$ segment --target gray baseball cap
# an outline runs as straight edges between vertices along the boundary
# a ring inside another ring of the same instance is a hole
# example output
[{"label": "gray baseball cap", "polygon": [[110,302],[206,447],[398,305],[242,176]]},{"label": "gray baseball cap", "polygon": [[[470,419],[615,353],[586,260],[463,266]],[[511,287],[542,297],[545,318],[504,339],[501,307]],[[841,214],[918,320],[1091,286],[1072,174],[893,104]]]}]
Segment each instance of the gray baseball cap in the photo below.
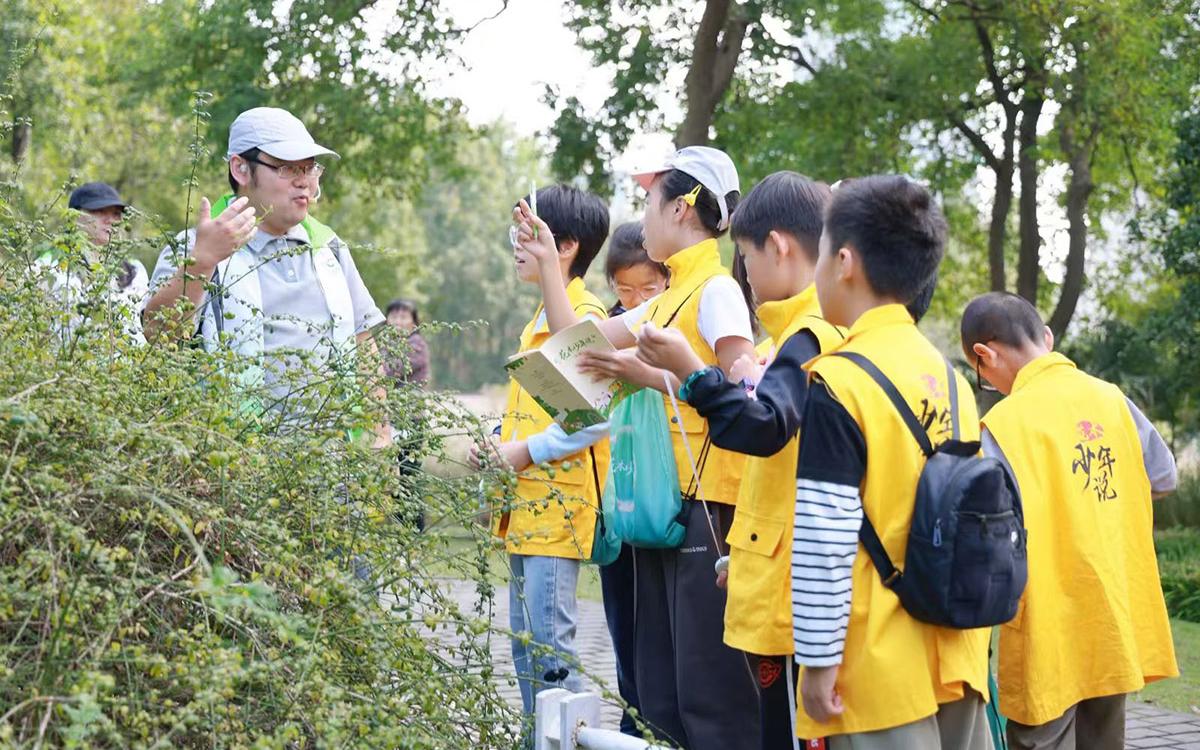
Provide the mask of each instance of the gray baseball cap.
[{"label": "gray baseball cap", "polygon": [[677,151],[662,164],[653,169],[634,174],[633,177],[642,188],[648,191],[655,177],[659,174],[672,170],[679,170],[692,177],[715,196],[721,215],[719,229],[728,228],[730,216],[725,197],[727,193],[740,190],[738,174],[732,161],[726,153],[718,149],[705,146],[688,146]]},{"label": "gray baseball cap", "polygon": [[316,143],[302,122],[288,111],[279,108],[259,107],[244,111],[235,119],[230,128],[227,158],[256,148],[269,155],[283,161],[300,161],[324,155],[338,157],[337,153]]}]

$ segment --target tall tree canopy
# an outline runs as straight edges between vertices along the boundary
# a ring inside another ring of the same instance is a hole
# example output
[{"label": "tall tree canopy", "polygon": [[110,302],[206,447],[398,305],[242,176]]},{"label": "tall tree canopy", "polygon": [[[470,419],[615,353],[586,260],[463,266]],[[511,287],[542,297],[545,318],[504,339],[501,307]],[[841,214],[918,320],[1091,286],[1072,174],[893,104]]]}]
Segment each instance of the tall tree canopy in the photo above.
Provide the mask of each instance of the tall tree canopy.
[{"label": "tall tree canopy", "polygon": [[[553,166],[559,174],[585,173],[598,185],[610,179],[605,167],[637,128],[675,125],[666,119],[679,101],[677,146],[711,141],[731,152],[749,182],[777,169],[794,169],[827,180],[873,172],[905,172],[927,181],[941,193],[956,228],[957,252],[977,254],[961,267],[986,268],[983,289],[1011,289],[1042,306],[1056,334],[1063,335],[1074,315],[1087,276],[1089,239],[1097,236],[1104,215],[1128,212],[1146,183],[1169,162],[1174,114],[1188,107],[1199,75],[1192,49],[1200,31],[1195,0],[1061,0],[824,0],[805,3],[708,0],[695,8],[645,0],[609,3],[579,0],[573,4],[572,24],[597,62],[614,68],[615,90],[598,113],[584,112],[578,98],[555,100],[561,110],[554,129],[559,143]],[[1065,238],[1052,235],[1038,219],[1059,211],[1066,227]],[[674,90],[670,70],[688,70],[683,90]]]}]

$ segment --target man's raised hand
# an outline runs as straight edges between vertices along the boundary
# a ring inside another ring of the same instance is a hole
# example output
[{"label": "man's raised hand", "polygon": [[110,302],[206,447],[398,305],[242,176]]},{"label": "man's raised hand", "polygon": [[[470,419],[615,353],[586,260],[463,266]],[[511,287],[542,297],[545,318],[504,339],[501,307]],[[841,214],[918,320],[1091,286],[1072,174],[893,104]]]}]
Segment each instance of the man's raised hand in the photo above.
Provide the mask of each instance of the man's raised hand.
[{"label": "man's raised hand", "polygon": [[255,211],[246,197],[240,197],[230,203],[221,214],[215,217],[211,217],[211,205],[207,198],[201,198],[196,229],[196,237],[193,255],[198,263],[206,267],[213,267],[231,256],[254,236],[256,230]]}]

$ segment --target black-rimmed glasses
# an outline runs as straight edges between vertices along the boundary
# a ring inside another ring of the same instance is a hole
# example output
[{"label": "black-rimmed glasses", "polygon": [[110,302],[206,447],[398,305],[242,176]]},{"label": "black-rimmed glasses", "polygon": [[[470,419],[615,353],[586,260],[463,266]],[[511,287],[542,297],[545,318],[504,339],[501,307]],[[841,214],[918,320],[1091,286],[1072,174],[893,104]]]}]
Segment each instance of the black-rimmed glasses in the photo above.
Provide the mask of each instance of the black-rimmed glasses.
[{"label": "black-rimmed glasses", "polygon": [[301,178],[319,178],[325,170],[325,166],[319,163],[314,162],[310,164],[271,164],[254,157],[243,157],[247,161],[266,167],[274,171],[277,176],[290,180]]},{"label": "black-rimmed glasses", "polygon": [[974,368],[976,377],[976,383],[978,390],[985,392],[998,392],[997,388],[982,378],[980,367],[980,359],[977,354],[975,358],[975,364]]}]

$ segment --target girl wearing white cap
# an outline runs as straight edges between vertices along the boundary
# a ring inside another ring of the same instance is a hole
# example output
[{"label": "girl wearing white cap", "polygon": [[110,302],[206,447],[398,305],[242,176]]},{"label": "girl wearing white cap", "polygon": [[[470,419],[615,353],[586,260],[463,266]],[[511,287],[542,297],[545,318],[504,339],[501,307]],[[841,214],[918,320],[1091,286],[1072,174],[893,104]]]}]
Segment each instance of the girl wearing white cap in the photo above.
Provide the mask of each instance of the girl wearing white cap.
[{"label": "girl wearing white cap", "polygon": [[[706,421],[686,403],[679,403],[679,418],[668,394],[663,394],[664,407],[670,424],[675,467],[685,499],[681,518],[687,533],[678,549],[635,549],[637,683],[642,716],[663,737],[692,750],[757,748],[759,741],[759,707],[755,679],[741,653],[723,644],[724,591],[715,586],[714,564],[725,551],[723,539],[732,522],[743,458],[710,445]],[[680,149],[659,168],[634,176],[648,194],[644,225],[646,250],[652,260],[665,263],[671,270],[670,289],[620,316],[601,322],[601,329],[619,351],[615,354],[587,354],[580,364],[592,372],[665,392],[663,373],[639,362],[634,351],[635,333],[644,323],[679,329],[706,365],[718,365],[728,374],[739,357],[754,354],[750,315],[740,289],[721,262],[716,239],[728,230],[730,216],[740,195],[736,169],[726,153],[707,146]],[[577,322],[565,293],[553,240],[548,227],[523,204],[513,213],[522,247],[538,259],[547,318],[553,332]],[[696,459],[700,482],[694,479],[689,453]],[[681,420],[686,439],[677,430]]]}]

